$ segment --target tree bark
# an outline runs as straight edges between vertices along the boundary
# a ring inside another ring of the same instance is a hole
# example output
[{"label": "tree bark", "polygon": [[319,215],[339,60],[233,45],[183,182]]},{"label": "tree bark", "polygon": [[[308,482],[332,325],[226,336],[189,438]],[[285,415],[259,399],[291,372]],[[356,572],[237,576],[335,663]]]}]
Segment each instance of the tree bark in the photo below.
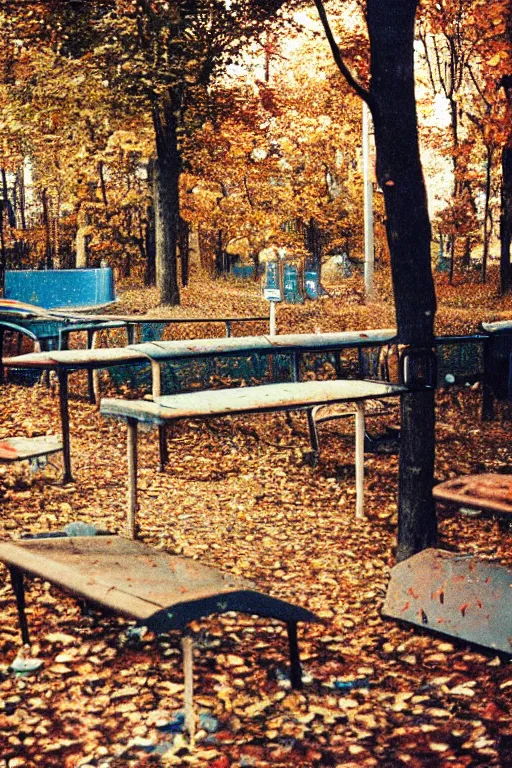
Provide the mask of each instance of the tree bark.
[{"label": "tree bark", "polygon": [[179,233],[179,245],[181,268],[181,283],[184,288],[189,284],[189,225],[185,220],[180,218]]},{"label": "tree bark", "polygon": [[181,105],[181,99],[179,89],[170,89],[168,94],[153,106],[153,120],[155,131],[157,156],[154,169],[154,184],[156,271],[157,286],[160,294],[160,303],[166,305],[179,305],[180,297],[177,275],[177,251],[180,203],[179,202],[179,181],[181,169],[181,158],[178,139],[178,116]]},{"label": "tree bark", "polygon": [[510,147],[505,147],[502,152],[502,180],[501,203],[500,230],[500,291],[502,295],[506,294],[512,290],[512,276],[511,253],[512,229],[512,146]]},{"label": "tree bark", "polygon": [[45,257],[44,261],[46,269],[52,269],[53,265],[53,252],[51,232],[51,222],[50,205],[47,190],[43,189],[41,196],[42,201],[43,219],[43,224],[45,232]]},{"label": "tree bark", "polygon": [[[425,187],[419,152],[414,83],[413,41],[417,0],[367,0],[367,19],[371,53],[369,101],[374,120],[377,155],[377,178],[385,197],[387,237],[390,251],[399,341],[426,357],[432,351],[436,305],[430,253],[431,232]],[[435,434],[434,389],[420,389],[402,396],[399,484],[399,514],[397,559],[402,560],[436,543],[437,535],[436,515],[432,494],[434,470]]]},{"label": "tree bark", "polygon": [[155,196],[154,173],[154,160],[150,159],[147,169],[148,179],[148,188],[151,195],[151,199],[147,206],[146,211],[147,221],[145,229],[145,239],[146,261],[144,276],[144,285],[153,287],[156,283],[156,253],[155,230],[155,213],[153,200]]}]

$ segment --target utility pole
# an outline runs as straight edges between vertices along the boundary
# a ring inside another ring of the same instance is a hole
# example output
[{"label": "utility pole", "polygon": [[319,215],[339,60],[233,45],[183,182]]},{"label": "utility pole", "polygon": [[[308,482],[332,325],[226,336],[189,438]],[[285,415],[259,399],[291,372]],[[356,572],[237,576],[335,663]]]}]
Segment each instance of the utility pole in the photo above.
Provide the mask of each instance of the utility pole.
[{"label": "utility pole", "polygon": [[370,158],[370,123],[371,117],[369,108],[364,100],[362,103],[362,148],[363,170],[363,195],[364,217],[364,278],[365,298],[367,301],[372,299],[374,291],[374,249],[373,226],[373,184],[371,179]]}]

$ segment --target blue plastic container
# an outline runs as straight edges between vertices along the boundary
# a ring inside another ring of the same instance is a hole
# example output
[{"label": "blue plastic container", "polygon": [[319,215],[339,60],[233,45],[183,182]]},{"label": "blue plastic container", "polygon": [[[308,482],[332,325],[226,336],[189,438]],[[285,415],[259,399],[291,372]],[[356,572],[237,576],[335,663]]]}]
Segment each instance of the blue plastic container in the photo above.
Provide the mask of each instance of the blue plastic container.
[{"label": "blue plastic container", "polygon": [[55,270],[20,270],[6,271],[4,297],[29,303],[47,309],[69,308],[78,309],[100,308],[115,301],[114,284],[112,268]]}]

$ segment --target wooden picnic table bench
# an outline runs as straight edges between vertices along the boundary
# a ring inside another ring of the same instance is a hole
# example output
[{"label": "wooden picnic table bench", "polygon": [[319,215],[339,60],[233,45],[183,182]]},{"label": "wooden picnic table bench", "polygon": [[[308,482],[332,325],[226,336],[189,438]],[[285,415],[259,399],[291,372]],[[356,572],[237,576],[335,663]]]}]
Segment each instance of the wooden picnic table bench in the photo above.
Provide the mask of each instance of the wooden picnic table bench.
[{"label": "wooden picnic table bench", "polygon": [[[219,571],[190,558],[171,555],[138,542],[113,535],[43,537],[0,542],[0,559],[9,567],[16,600],[23,643],[29,643],[29,636],[25,608],[24,576],[38,577],[111,613],[132,619],[156,633],[164,633],[174,630],[184,630],[191,621],[231,611],[281,620],[287,624],[291,665],[291,680],[293,687],[301,687],[301,670],[297,638],[297,622],[319,622],[318,617],[311,611],[260,592],[250,582]],[[184,645],[184,654],[188,652],[188,661],[185,665],[185,692],[189,694],[191,708],[192,682],[192,647]]]},{"label": "wooden picnic table bench", "polygon": [[137,422],[161,425],[184,418],[207,419],[230,415],[251,414],[296,410],[306,410],[309,418],[312,408],[317,405],[350,401],[356,404],[355,454],[356,480],[356,517],[363,518],[364,511],[364,400],[399,396],[409,390],[405,387],[382,382],[353,380],[322,381],[294,382],[283,384],[271,384],[252,387],[213,390],[164,396],[153,402],[142,400],[102,399],[99,410],[103,415],[119,418],[127,422],[128,485],[127,527],[129,536],[134,537],[136,532],[137,488]]},{"label": "wooden picnic table bench", "polygon": [[435,486],[433,490],[433,497],[439,501],[489,512],[505,516],[512,516],[512,474],[508,475],[493,473],[484,473],[473,475],[465,475],[448,480]]},{"label": "wooden picnic table bench", "polygon": [[60,437],[49,435],[44,436],[28,437],[14,437],[0,438],[0,463],[10,463],[25,460],[31,460],[50,455],[59,452],[63,450],[63,445]]},{"label": "wooden picnic table bench", "polygon": [[392,340],[396,331],[392,329],[320,334],[295,334],[283,336],[233,337],[184,341],[150,342],[124,347],[52,351],[27,354],[3,359],[3,365],[10,368],[34,369],[43,371],[52,370],[56,371],[59,383],[59,400],[62,430],[64,465],[63,483],[72,482],[69,427],[68,382],[69,372],[81,370],[92,371],[128,365],[138,365],[151,361],[153,376],[153,396],[158,398],[161,391],[160,366],[163,362],[168,362],[229,356],[248,356],[253,353],[294,355],[294,377],[298,376],[298,357],[305,352],[334,352],[349,348],[357,348],[384,345]]}]

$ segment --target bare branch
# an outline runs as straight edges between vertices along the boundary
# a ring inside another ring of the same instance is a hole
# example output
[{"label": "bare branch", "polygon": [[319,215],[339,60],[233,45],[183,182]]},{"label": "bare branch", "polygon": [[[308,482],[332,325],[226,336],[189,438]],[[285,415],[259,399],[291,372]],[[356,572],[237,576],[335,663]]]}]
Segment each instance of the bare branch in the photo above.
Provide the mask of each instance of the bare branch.
[{"label": "bare branch", "polygon": [[349,85],[362,100],[366,102],[371,110],[373,106],[369,91],[358,82],[346,65],[341,52],[334,38],[325,10],[322,0],[315,0],[315,4],[327,39],[331,49],[335,63]]}]

